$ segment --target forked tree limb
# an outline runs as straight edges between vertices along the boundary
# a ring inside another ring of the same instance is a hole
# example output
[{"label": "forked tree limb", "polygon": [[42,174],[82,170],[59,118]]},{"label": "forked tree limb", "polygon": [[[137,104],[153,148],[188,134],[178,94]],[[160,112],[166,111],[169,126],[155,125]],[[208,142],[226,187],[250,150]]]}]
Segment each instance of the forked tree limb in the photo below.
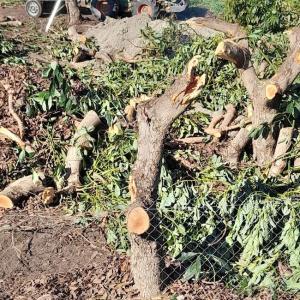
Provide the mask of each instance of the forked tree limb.
[{"label": "forked tree limb", "polygon": [[36,178],[32,175],[27,176],[19,179],[15,181],[8,185],[5,189],[0,192],[0,207],[5,208],[13,208],[18,202],[21,198],[36,194],[42,192],[46,188],[44,184],[45,176],[42,172],[38,172],[38,178]]},{"label": "forked tree limb", "polygon": [[[205,76],[198,77],[194,74],[194,70],[198,63],[198,59],[194,58],[189,63],[184,73],[176,79],[170,87],[166,90],[164,94],[138,106],[137,112],[138,134],[138,147],[137,158],[133,168],[130,186],[131,197],[134,201],[129,205],[128,212],[135,208],[140,207],[142,210],[135,216],[135,220],[140,220],[137,224],[143,224],[147,214],[150,220],[150,224],[149,229],[142,234],[129,233],[131,245],[131,270],[134,278],[135,284],[140,293],[141,298],[148,299],[159,295],[162,284],[163,264],[161,252],[162,250],[161,235],[159,229],[159,223],[156,209],[157,191],[160,168],[165,137],[168,131],[170,126],[177,117],[185,111],[193,99],[199,95],[202,87],[205,83]],[[131,220],[130,213],[127,218],[127,227]]]},{"label": "forked tree limb", "polygon": [[77,189],[81,187],[80,177],[80,173],[83,159],[81,152],[84,149],[90,149],[90,144],[89,135],[87,131],[90,130],[92,131],[98,127],[101,123],[101,121],[96,112],[90,110],[85,116],[78,126],[74,136],[74,144],[68,150],[65,165],[67,171],[68,171],[69,175],[67,179],[68,188],[73,189]]},{"label": "forked tree limb", "polygon": [[273,159],[274,161],[270,169],[269,173],[269,177],[276,177],[280,175],[284,170],[287,164],[286,160],[282,157],[287,153],[291,146],[294,128],[292,127],[281,128],[279,135]]},{"label": "forked tree limb", "polygon": [[221,133],[216,128],[216,127],[223,119],[224,118],[223,111],[217,111],[219,112],[215,112],[208,127],[204,129],[204,132],[217,138],[219,138],[221,137]]}]

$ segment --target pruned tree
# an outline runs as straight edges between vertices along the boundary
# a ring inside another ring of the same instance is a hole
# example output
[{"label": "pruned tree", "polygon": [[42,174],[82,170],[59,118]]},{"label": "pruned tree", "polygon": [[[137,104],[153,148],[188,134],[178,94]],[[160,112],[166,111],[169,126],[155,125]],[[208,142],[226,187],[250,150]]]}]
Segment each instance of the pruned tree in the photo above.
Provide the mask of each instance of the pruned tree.
[{"label": "pruned tree", "polygon": [[140,292],[142,298],[149,299],[160,294],[163,275],[163,258],[160,238],[159,225],[159,220],[157,215],[156,206],[158,181],[165,138],[169,128],[176,118],[184,112],[192,101],[200,94],[201,90],[205,83],[206,75],[196,76],[195,69],[198,63],[197,57],[194,57],[188,64],[184,72],[181,76],[174,80],[173,84],[160,97],[154,98],[138,106],[137,112],[138,134],[138,151],[129,186],[131,197],[131,203],[128,209],[127,218],[127,227],[130,234],[131,250],[131,268],[136,286]]},{"label": "pruned tree", "polygon": [[227,160],[233,164],[237,163],[246,145],[250,142],[249,131],[252,128],[257,128],[266,124],[273,129],[265,136],[261,136],[253,140],[253,152],[254,158],[259,166],[271,164],[278,157],[274,157],[274,152],[278,138],[279,128],[272,126],[274,119],[278,113],[279,105],[283,95],[298,75],[300,71],[300,28],[292,28],[288,33],[290,44],[290,50],[285,60],[277,72],[272,78],[265,80],[259,80],[251,60],[251,50],[249,47],[246,31],[238,24],[231,24],[224,21],[212,18],[198,18],[193,20],[197,25],[211,28],[224,33],[227,38],[219,44],[214,54],[221,59],[227,60],[235,65],[239,71],[243,83],[252,102],[253,110],[251,118],[251,126],[248,126],[248,130],[242,127],[227,148]]},{"label": "pruned tree", "polygon": [[[204,83],[204,76],[198,78],[194,73],[194,68],[197,63],[197,58],[193,58],[187,66],[183,75],[176,79],[163,95],[138,105],[137,113],[138,133],[138,152],[129,185],[132,200],[127,213],[127,227],[130,235],[131,249],[131,266],[136,286],[139,290],[142,298],[149,299],[159,294],[163,278],[162,243],[160,239],[159,224],[156,207],[157,191],[161,160],[165,137],[170,126],[176,118],[186,110],[191,100],[198,96]],[[239,72],[242,82],[246,89],[252,104],[248,111],[247,116],[236,116],[238,111],[231,105],[227,105],[225,113],[221,111],[211,114],[212,119],[210,125],[204,131],[208,134],[213,136],[216,143],[228,133],[229,140],[223,153],[224,158],[233,165],[237,164],[247,144],[251,143],[250,130],[267,124],[271,129],[266,136],[260,136],[252,141],[254,159],[259,166],[271,166],[269,176],[277,176],[282,172],[286,165],[283,157],[290,147],[294,131],[293,127],[281,128],[274,126],[273,122],[279,111],[279,105],[283,94],[293,82],[300,72],[300,28],[295,28],[289,31],[290,51],[285,60],[275,75],[267,80],[260,80],[251,61],[251,53],[246,32],[239,24],[232,24],[213,18],[198,18],[193,20],[196,26],[205,26],[224,33],[227,37],[217,47],[215,54],[218,58],[226,60],[235,65]]]}]

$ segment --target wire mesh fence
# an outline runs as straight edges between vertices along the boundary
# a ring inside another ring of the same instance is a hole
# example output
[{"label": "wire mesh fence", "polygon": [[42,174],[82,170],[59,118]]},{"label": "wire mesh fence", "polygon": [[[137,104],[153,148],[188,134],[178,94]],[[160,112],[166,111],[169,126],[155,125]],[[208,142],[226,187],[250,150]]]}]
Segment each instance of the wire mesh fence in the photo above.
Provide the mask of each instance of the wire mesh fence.
[{"label": "wire mesh fence", "polygon": [[[299,199],[294,190],[262,180],[260,176],[256,176],[254,171],[248,168],[238,175],[223,166],[218,157],[212,157],[212,165],[199,170],[197,180],[183,180],[182,173],[175,175],[171,165],[162,164],[161,179],[158,190],[158,201],[156,207],[146,210],[151,219],[149,229],[141,235],[143,239],[155,242],[154,250],[162,261],[160,278],[162,287],[167,288],[174,282],[187,283],[196,285],[200,282],[209,286],[218,284],[231,290],[242,299],[254,294],[266,293],[266,299],[298,299],[300,287],[300,267],[299,220],[297,213],[299,206]],[[153,267],[149,259],[147,264],[143,267],[145,272],[153,272]],[[252,299],[265,299],[263,298],[248,298]],[[148,254],[138,253],[142,256]]]}]

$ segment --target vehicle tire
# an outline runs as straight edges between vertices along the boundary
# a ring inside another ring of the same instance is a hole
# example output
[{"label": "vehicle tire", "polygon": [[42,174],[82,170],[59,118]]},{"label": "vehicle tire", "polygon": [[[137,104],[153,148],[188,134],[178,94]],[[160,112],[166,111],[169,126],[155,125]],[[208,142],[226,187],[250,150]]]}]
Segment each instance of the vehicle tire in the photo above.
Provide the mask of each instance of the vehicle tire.
[{"label": "vehicle tire", "polygon": [[158,14],[159,8],[157,5],[150,0],[151,1],[145,0],[137,0],[132,2],[132,14],[134,15],[145,14],[149,15],[152,19],[156,18]]},{"label": "vehicle tire", "polygon": [[30,17],[37,18],[41,16],[43,11],[42,10],[42,5],[40,1],[38,0],[27,0],[25,6],[26,12]]}]

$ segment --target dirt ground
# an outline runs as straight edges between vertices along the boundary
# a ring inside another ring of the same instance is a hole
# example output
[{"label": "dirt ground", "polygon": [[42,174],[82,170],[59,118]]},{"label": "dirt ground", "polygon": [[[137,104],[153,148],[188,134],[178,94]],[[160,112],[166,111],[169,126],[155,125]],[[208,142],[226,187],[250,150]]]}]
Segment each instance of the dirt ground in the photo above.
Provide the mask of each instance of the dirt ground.
[{"label": "dirt ground", "polygon": [[[30,209],[18,210],[4,213],[1,210],[0,229],[0,238],[1,242],[0,249],[0,299],[11,299],[26,300],[33,299],[46,300],[62,299],[139,299],[138,293],[134,288],[132,278],[130,274],[130,264],[127,256],[113,251],[107,247],[100,220],[95,220],[87,225],[79,224],[84,216],[68,216],[62,213],[61,208]],[[192,284],[175,281],[165,290],[166,300],[172,295],[180,295],[186,299],[213,300],[222,299],[226,300],[243,299],[224,288],[222,284],[212,284],[208,285],[203,283]]]}]

